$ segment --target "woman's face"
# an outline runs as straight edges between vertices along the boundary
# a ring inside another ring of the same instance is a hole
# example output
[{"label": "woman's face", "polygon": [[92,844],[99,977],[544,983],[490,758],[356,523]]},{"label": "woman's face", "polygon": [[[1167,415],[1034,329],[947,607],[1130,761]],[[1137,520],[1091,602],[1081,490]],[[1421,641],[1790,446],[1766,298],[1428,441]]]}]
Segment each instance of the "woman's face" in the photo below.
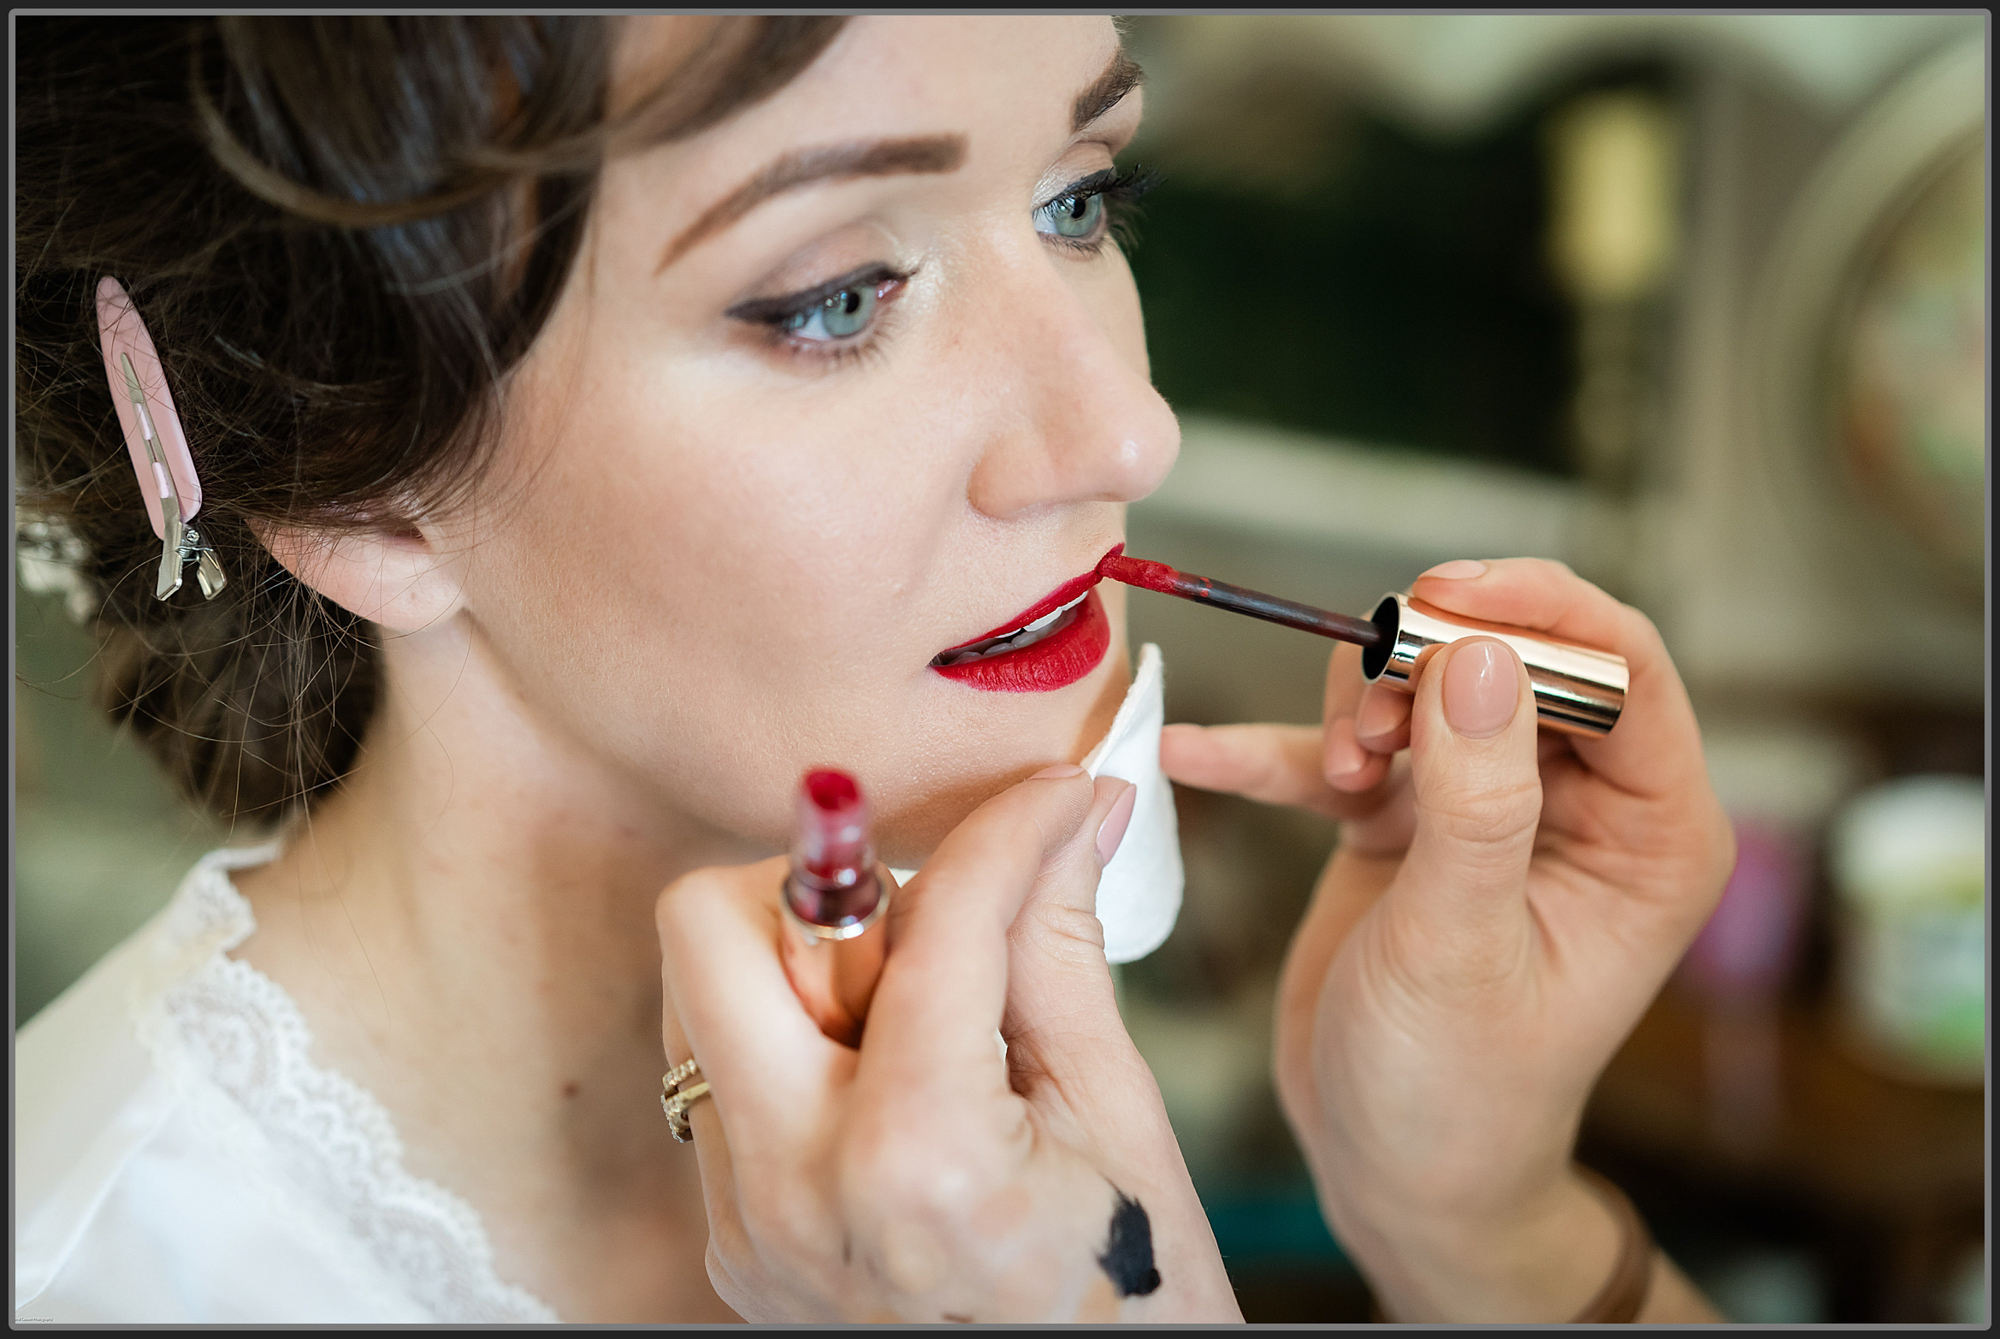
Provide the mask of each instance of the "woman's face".
[{"label": "woman's face", "polygon": [[[979,799],[1053,760],[1076,761],[1108,725],[1127,683],[1122,589],[1101,586],[1031,643],[970,658],[962,649],[1061,604],[1123,534],[1124,504],[1156,488],[1177,455],[1178,427],[1150,383],[1137,293],[1094,192],[1139,124],[1139,93],[1121,92],[1119,39],[1106,18],[860,18],[852,20],[816,62],[770,98],[691,138],[616,159],[607,168],[572,283],[512,385],[492,509],[451,520],[466,541],[465,609],[482,643],[543,722],[692,816],[762,841],[783,841],[799,772],[823,763],[854,771],[874,801],[885,858],[918,859]],[[650,81],[686,39],[685,20],[634,20],[621,36],[613,101]]]}]

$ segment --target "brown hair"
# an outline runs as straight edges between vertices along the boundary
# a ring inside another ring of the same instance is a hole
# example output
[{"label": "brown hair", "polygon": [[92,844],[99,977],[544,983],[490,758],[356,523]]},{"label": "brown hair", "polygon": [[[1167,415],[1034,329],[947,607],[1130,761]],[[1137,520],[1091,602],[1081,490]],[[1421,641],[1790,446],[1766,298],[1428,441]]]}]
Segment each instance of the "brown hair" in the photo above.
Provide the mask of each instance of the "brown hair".
[{"label": "brown hair", "polygon": [[[105,708],[135,731],[187,797],[224,820],[270,821],[328,791],[350,768],[375,704],[379,652],[368,625],[295,581],[250,533],[253,520],[330,527],[405,524],[411,499],[433,505],[479,474],[504,377],[534,340],[569,275],[600,165],[607,154],[692,133],[775,91],[821,53],[841,18],[732,17],[709,20],[695,50],[639,104],[612,117],[605,109],[616,18],[491,17],[17,18],[17,514],[59,521],[83,543],[79,574],[95,598]],[[98,348],[95,287],[108,274],[124,283],[158,345],[202,480],[201,534],[217,551],[230,585],[210,603],[189,585],[165,603],[152,596],[159,549],[133,479]]]}]

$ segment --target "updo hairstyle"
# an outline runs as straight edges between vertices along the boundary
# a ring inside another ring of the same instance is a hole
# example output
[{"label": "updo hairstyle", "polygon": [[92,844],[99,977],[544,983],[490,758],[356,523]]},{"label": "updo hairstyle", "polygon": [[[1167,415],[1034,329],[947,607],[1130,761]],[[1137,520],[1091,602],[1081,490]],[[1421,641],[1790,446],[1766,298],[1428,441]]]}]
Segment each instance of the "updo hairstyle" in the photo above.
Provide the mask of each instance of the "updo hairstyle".
[{"label": "updo hairstyle", "polygon": [[[148,747],[187,798],[220,820],[267,826],[325,793],[349,771],[377,700],[379,651],[371,626],[295,581],[254,536],[250,525],[401,528],[477,480],[490,447],[506,376],[535,338],[570,274],[600,166],[608,155],[690,134],[775,91],[822,52],[845,20],[812,16],[686,19],[700,36],[689,56],[631,109],[607,112],[612,51],[622,19],[585,17],[21,17],[17,18],[17,525],[63,534],[101,652],[101,703]],[[106,275],[121,280],[156,341],[203,487],[198,525],[230,578],[225,592],[206,602],[191,581],[164,603],[152,594],[160,553],[130,463],[101,358],[94,290]]]}]

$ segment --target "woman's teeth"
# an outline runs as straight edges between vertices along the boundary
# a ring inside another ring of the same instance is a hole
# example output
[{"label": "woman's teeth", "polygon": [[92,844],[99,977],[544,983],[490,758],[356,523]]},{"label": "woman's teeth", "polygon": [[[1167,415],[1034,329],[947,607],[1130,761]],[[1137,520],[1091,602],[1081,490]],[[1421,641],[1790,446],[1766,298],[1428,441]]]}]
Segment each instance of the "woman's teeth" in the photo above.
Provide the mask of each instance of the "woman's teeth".
[{"label": "woman's teeth", "polygon": [[1088,595],[1087,591],[1068,603],[1009,634],[989,639],[941,656],[934,662],[941,666],[957,665],[1019,650],[1038,642],[1056,630],[1057,623],[1084,601]]},{"label": "woman's teeth", "polygon": [[1022,631],[1029,633],[1037,632],[1051,625],[1064,612],[1073,607],[1077,601],[1072,602],[1028,624]]}]

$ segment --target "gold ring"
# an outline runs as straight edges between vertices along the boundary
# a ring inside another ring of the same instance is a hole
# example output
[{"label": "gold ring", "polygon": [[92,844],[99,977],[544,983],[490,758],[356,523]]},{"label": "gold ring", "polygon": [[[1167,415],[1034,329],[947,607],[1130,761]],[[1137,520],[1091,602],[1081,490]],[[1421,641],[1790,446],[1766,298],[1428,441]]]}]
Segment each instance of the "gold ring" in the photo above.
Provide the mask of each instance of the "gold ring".
[{"label": "gold ring", "polygon": [[709,1083],[703,1081],[684,1088],[680,1086],[699,1073],[698,1061],[691,1058],[663,1075],[661,1104],[675,1142],[691,1142],[694,1136],[686,1114],[689,1107],[709,1093]]},{"label": "gold ring", "polygon": [[663,1094],[671,1096],[677,1087],[698,1071],[699,1067],[697,1059],[691,1058],[685,1062],[671,1069],[662,1079]]},{"label": "gold ring", "polygon": [[703,1081],[681,1090],[663,1099],[663,1108],[668,1120],[670,1132],[677,1143],[693,1142],[693,1134],[687,1111],[695,1102],[708,1095],[710,1087],[709,1082]]}]

